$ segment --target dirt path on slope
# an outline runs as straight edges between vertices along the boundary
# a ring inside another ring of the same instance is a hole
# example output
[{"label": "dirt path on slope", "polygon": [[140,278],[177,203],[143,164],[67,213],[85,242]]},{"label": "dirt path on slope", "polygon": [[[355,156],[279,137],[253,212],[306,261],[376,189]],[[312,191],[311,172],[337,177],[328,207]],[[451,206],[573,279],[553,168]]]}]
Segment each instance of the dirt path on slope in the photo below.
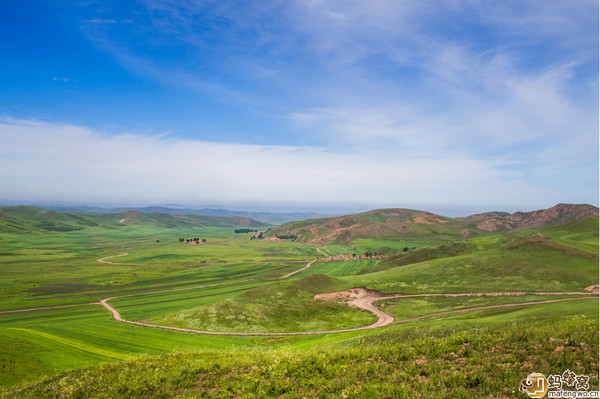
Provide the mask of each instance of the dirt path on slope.
[{"label": "dirt path on slope", "polygon": [[129,254],[127,253],[121,253],[123,254],[114,255],[102,258],[97,260],[99,262],[107,264],[116,265],[121,265],[140,266],[150,266],[146,264],[127,263],[123,263],[111,262],[105,260],[109,259],[126,256]]},{"label": "dirt path on slope", "polygon": [[310,261],[306,266],[293,272],[278,278],[282,279],[290,277],[300,272],[309,268],[313,263],[317,261],[317,259]]}]

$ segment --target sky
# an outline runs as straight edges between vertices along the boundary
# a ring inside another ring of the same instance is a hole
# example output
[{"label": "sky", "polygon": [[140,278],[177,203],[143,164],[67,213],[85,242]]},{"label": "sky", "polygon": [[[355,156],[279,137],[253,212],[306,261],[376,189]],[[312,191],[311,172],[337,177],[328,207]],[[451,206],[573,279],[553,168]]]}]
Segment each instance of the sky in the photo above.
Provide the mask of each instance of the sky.
[{"label": "sky", "polygon": [[23,0],[0,7],[0,200],[5,203],[159,204],[174,203],[195,206],[214,204],[241,209],[345,211],[392,207],[417,208],[454,216],[489,210],[516,211],[546,208],[560,202],[598,204],[598,69],[598,2],[594,0],[418,1],[384,0],[263,0],[259,2],[180,0],[103,1]]}]

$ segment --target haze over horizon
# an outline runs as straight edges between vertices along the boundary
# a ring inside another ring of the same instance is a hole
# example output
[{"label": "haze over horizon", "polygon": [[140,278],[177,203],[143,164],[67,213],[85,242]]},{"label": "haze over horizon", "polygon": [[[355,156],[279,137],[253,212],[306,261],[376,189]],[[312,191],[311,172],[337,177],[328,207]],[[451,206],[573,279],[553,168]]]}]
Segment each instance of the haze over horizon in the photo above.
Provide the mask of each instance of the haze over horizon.
[{"label": "haze over horizon", "polygon": [[527,1],[373,2],[323,0],[240,4],[236,2],[149,0],[133,3],[111,1],[57,2],[27,0],[5,5],[0,11],[0,50],[5,57],[0,65],[0,201],[4,203],[159,204],[213,204],[240,209],[306,210],[364,210],[385,207],[417,208],[450,216],[493,210],[512,212],[548,208],[560,202],[598,204],[598,3],[594,1]]}]

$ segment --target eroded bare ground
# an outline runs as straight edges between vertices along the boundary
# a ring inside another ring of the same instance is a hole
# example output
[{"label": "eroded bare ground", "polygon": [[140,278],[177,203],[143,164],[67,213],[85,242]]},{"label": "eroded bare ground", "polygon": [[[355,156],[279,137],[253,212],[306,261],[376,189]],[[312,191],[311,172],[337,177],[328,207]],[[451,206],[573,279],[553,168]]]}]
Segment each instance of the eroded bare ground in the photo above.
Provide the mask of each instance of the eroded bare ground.
[{"label": "eroded bare ground", "polygon": [[600,285],[592,285],[586,288],[583,290],[591,292],[593,294],[599,294],[600,292]]}]

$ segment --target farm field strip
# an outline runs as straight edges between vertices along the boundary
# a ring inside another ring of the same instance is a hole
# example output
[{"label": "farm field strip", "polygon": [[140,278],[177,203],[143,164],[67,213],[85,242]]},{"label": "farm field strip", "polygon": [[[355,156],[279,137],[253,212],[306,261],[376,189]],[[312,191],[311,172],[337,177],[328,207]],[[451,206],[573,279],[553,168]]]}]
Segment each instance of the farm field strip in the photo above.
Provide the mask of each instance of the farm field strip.
[{"label": "farm field strip", "polygon": [[[131,297],[148,296],[152,296],[175,293],[183,291],[188,291],[202,289],[219,287],[239,284],[252,281],[252,279],[242,279],[244,280],[232,281],[223,283],[196,285],[189,287],[177,288],[165,290],[143,292],[139,292],[128,294],[115,296],[110,299],[118,299]],[[78,306],[85,304],[94,304],[98,302],[92,302],[90,303],[81,303],[65,305],[60,305],[43,307],[16,309],[0,311],[0,315],[12,313],[52,310],[60,308]],[[279,278],[287,278],[305,270],[313,264],[314,260],[305,266]],[[125,256],[127,253],[109,256],[96,260],[100,262],[118,265],[123,265],[123,263],[106,262],[105,260],[111,258]],[[136,288],[139,289],[150,289],[160,287],[160,285],[153,287]],[[171,299],[174,300],[182,300],[198,298],[197,296],[193,298],[185,298]],[[86,293],[86,296],[97,295],[98,293],[90,292],[92,293]],[[140,303],[136,300],[136,305],[145,305],[144,303]],[[170,301],[166,299],[158,302],[163,302]],[[135,264],[139,266],[147,266],[149,265]],[[253,286],[249,286],[246,288],[250,288]],[[189,283],[183,283],[186,285]]]}]

